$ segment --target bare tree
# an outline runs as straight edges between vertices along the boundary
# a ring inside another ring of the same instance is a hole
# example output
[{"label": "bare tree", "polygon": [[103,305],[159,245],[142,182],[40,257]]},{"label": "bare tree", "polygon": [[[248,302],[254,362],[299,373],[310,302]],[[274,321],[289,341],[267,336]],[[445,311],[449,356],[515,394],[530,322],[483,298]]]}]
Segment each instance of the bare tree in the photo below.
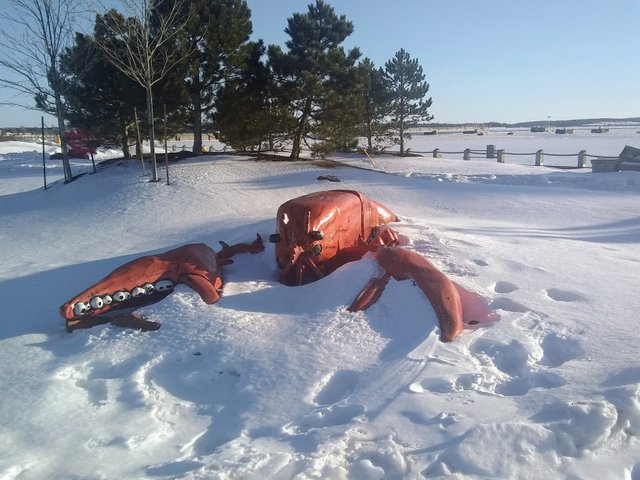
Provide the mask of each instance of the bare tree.
[{"label": "bare tree", "polygon": [[9,0],[11,14],[5,12],[0,16],[7,21],[5,30],[0,30],[0,65],[6,70],[0,80],[0,86],[7,87],[17,92],[19,96],[25,95],[35,100],[35,106],[15,102],[12,104],[38,110],[56,115],[61,142],[62,157],[65,183],[73,180],[68,155],[66,139],[64,99],[64,80],[60,73],[60,58],[65,48],[72,44],[74,25],[80,11],[81,0]]},{"label": "bare tree", "polygon": [[110,10],[102,17],[105,22],[104,26],[111,35],[123,41],[126,48],[119,50],[111,50],[109,44],[103,44],[98,40],[98,45],[112,64],[126,75],[141,85],[146,91],[147,111],[152,167],[152,181],[159,181],[156,161],[153,104],[153,86],[162,80],[183,59],[173,47],[178,36],[182,34],[189,20],[182,14],[184,0],[173,0],[170,7],[162,10],[156,8],[167,0],[121,0],[127,19],[114,10]]}]

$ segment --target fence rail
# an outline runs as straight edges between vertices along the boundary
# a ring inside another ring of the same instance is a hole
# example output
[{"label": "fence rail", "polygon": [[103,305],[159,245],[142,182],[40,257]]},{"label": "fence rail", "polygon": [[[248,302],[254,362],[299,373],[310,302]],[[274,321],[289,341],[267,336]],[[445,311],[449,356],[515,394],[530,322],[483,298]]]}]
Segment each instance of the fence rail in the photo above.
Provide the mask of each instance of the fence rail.
[{"label": "fence rail", "polygon": [[[221,149],[217,149],[212,145],[208,146],[202,145],[202,153],[225,152],[233,150],[225,145]],[[190,151],[193,147],[186,144],[178,145],[173,144],[170,148],[172,152],[183,151]]]},{"label": "fence rail", "polygon": [[595,158],[605,160],[609,160],[617,159],[617,156],[603,156],[587,154],[586,150],[582,150],[576,153],[546,153],[541,149],[534,152],[508,152],[503,149],[496,149],[494,145],[487,145],[486,149],[480,150],[466,149],[462,151],[444,151],[437,148],[431,151],[417,151],[414,153],[430,154],[435,158],[440,158],[443,154],[448,155],[463,155],[463,160],[470,160],[473,155],[486,155],[486,158],[496,158],[498,163],[506,163],[506,156],[526,156],[535,157],[535,166],[544,166],[544,157],[577,157],[577,164],[575,168],[583,168],[587,167],[587,158]]}]

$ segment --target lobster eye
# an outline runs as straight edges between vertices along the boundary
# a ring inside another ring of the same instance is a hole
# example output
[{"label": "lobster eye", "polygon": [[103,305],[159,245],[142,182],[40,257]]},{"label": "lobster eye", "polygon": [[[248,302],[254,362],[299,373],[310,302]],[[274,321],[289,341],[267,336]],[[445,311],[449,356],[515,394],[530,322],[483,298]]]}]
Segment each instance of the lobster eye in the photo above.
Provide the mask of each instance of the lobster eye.
[{"label": "lobster eye", "polygon": [[271,234],[269,237],[269,242],[272,243],[279,243],[281,239],[281,238],[280,234],[276,233],[277,234]]},{"label": "lobster eye", "polygon": [[74,315],[79,316],[87,314],[90,310],[91,308],[89,304],[80,301],[76,303],[73,307]]},{"label": "lobster eye", "polygon": [[125,301],[130,294],[128,293],[130,292],[122,291],[118,291],[114,293],[112,297],[113,301],[117,302],[121,302]]},{"label": "lobster eye", "polygon": [[146,290],[142,287],[135,287],[131,292],[132,297],[135,298],[136,298],[146,293]]},{"label": "lobster eye", "polygon": [[308,234],[311,240],[318,241],[324,239],[324,233],[321,231],[312,231]]},{"label": "lobster eye", "polygon": [[91,308],[95,309],[99,309],[103,307],[104,306],[104,302],[102,298],[98,296],[94,296],[90,301]]}]

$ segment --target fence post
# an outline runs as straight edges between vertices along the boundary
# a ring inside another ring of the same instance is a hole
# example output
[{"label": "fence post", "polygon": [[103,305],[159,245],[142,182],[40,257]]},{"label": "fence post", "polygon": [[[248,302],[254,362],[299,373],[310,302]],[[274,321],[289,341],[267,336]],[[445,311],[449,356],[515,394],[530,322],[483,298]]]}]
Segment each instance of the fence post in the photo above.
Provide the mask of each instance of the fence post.
[{"label": "fence post", "polygon": [[535,165],[538,166],[542,166],[544,163],[544,154],[542,149],[538,150],[537,150],[536,154]]},{"label": "fence post", "polygon": [[45,159],[45,139],[44,132],[45,130],[44,117],[41,117],[41,123],[42,145],[42,160],[43,170],[44,186],[44,190],[48,189],[47,188],[46,168]]},{"label": "fence post", "polygon": [[500,163],[504,163],[504,149],[498,149],[497,152],[497,162]]},{"label": "fence post", "polygon": [[582,168],[586,167],[586,150],[581,150],[578,154],[578,168]]},{"label": "fence post", "polygon": [[437,148],[433,150],[433,158],[440,158],[441,156],[440,151],[441,150]]},{"label": "fence post", "polygon": [[495,150],[495,145],[487,145],[487,149],[486,158],[495,158],[496,155]]},{"label": "fence post", "polygon": [[472,151],[468,148],[464,150],[463,155],[463,159],[466,160],[470,160],[471,152]]}]

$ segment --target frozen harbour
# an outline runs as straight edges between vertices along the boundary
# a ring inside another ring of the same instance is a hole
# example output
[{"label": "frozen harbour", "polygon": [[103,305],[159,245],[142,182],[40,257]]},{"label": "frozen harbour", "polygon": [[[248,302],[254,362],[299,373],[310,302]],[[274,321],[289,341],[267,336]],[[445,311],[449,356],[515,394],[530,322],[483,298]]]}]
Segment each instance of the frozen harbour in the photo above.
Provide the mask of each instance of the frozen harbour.
[{"label": "frozen harbour", "polygon": [[[0,250],[4,253],[0,277],[0,303],[5,314],[0,324],[0,378],[4,387],[0,407],[0,479],[82,478],[235,479],[390,479],[402,478],[515,479],[640,479],[640,367],[636,366],[638,335],[635,321],[640,310],[640,172],[591,173],[590,169],[536,167],[522,156],[500,164],[488,158],[375,156],[375,167],[362,155],[334,155],[344,166],[330,169],[308,162],[257,162],[244,156],[216,155],[171,163],[171,185],[149,183],[138,162],[116,163],[63,186],[59,163],[48,162],[49,190],[42,191],[41,145],[0,143]],[[403,220],[393,227],[412,241],[408,247],[428,257],[455,281],[489,298],[502,319],[488,327],[468,331],[451,344],[439,343],[436,318],[426,298],[409,282],[391,282],[378,302],[366,312],[350,313],[345,308],[378,267],[369,259],[347,265],[320,281],[300,287],[286,287],[276,282],[273,246],[256,255],[240,255],[224,271],[225,285],[221,301],[211,307],[183,285],[159,304],[143,309],[146,317],[163,325],[157,332],[141,332],[105,325],[68,334],[56,309],[65,301],[127,260],[194,242],[240,242],[274,233],[277,206],[295,196],[330,188],[356,189],[389,207]],[[512,151],[617,155],[625,145],[640,146],[635,127],[597,135],[579,132],[565,136],[524,132],[414,137],[409,145],[413,151],[481,149],[490,144]],[[340,184],[317,180],[326,173],[339,177]],[[73,173],[90,168],[88,162],[76,161]]]}]

